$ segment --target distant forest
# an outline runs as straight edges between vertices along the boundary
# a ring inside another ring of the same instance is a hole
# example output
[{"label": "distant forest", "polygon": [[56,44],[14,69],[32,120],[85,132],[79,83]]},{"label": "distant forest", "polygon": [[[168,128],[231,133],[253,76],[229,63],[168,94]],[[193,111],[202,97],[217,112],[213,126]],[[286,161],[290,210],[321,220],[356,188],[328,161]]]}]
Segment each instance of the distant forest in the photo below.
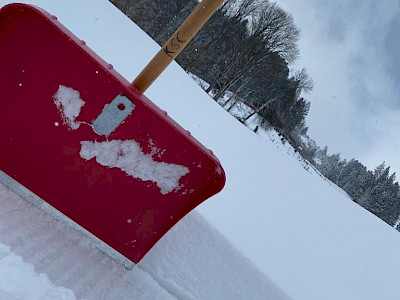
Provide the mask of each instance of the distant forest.
[{"label": "distant forest", "polygon": [[[331,181],[346,191],[353,200],[392,226],[400,230],[400,186],[395,180],[395,174],[390,174],[390,167],[383,163],[371,171],[355,159],[348,161],[340,158],[339,154],[328,155],[328,147],[322,149],[308,136],[305,118],[310,110],[310,102],[303,97],[313,89],[313,82],[305,69],[293,70],[293,63],[299,56],[298,41],[300,37],[300,31],[295,25],[292,16],[273,2],[250,0],[226,0],[223,4],[177,58],[178,63],[188,72],[209,83],[204,89],[216,101],[230,112],[237,104],[243,103],[252,109],[238,118],[244,125],[248,119],[256,115],[260,127],[267,129],[273,128],[306,160]],[[109,0],[161,45],[165,43],[194,8],[198,5],[198,0]]]}]

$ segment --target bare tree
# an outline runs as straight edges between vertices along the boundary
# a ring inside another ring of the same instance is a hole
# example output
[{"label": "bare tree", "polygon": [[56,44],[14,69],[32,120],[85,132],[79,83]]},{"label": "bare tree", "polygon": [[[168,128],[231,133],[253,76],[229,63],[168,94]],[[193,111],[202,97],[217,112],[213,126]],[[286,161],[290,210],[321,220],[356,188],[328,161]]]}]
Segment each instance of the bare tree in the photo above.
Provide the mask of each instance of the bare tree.
[{"label": "bare tree", "polygon": [[304,68],[299,71],[296,71],[293,76],[294,80],[297,82],[298,86],[299,89],[303,92],[308,93],[312,90],[314,85],[312,80],[305,69]]},{"label": "bare tree", "polygon": [[[230,57],[219,74],[210,85],[210,89],[214,88],[217,82],[220,86],[219,91],[215,94],[214,99],[221,97],[231,86],[244,77],[256,72],[259,67],[267,65],[271,58],[271,53],[275,53],[282,57],[288,62],[293,62],[298,56],[298,52],[297,43],[300,33],[299,29],[294,24],[293,17],[275,4],[267,1],[257,10],[252,10],[250,15],[243,19],[250,20],[250,30],[247,35],[243,34],[241,38],[243,42],[239,44],[231,44],[232,51],[228,53]],[[299,73],[299,76],[307,73]],[[305,85],[309,83],[304,80]]]},{"label": "bare tree", "polygon": [[292,15],[286,12],[275,3],[263,2],[260,8],[252,17],[251,28],[252,35],[262,37],[265,44],[266,50],[277,53],[291,63],[298,57],[299,53],[297,43],[300,36],[300,30],[295,25]]}]

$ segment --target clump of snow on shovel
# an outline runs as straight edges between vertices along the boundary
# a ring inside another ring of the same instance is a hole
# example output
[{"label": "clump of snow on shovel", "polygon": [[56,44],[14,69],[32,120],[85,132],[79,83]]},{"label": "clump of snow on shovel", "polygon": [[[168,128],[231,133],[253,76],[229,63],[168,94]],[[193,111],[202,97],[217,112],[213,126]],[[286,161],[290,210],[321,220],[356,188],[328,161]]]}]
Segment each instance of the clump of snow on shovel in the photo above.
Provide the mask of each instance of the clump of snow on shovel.
[{"label": "clump of snow on shovel", "polygon": [[155,182],[160,189],[162,194],[166,194],[179,188],[179,179],[190,171],[187,167],[175,164],[154,161],[151,154],[144,154],[140,146],[136,141],[132,140],[120,141],[122,140],[113,140],[101,142],[82,141],[80,155],[83,159],[88,160],[95,158],[98,163],[104,166],[118,168],[134,178],[138,178],[144,181],[150,181]]},{"label": "clump of snow on shovel", "polygon": [[86,103],[80,98],[80,93],[74,89],[60,85],[58,91],[54,94],[53,98],[56,105],[63,119],[63,123],[70,127],[73,130],[79,129],[80,123],[75,120],[80,113],[81,109]]}]

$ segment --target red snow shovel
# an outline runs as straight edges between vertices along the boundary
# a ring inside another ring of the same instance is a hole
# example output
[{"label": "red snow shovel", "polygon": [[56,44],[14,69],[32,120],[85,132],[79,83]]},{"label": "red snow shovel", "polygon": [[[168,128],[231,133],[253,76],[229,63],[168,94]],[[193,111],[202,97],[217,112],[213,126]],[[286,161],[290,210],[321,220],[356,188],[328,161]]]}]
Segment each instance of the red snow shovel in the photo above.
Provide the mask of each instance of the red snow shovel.
[{"label": "red snow shovel", "polygon": [[34,6],[19,4],[4,5],[0,12],[0,181],[32,201],[45,201],[136,264],[168,230],[196,206],[222,189],[225,182],[224,172],[216,157],[149,100],[142,93],[186,44],[223,0],[205,0],[199,5],[135,81],[132,85],[127,81],[47,12]]}]

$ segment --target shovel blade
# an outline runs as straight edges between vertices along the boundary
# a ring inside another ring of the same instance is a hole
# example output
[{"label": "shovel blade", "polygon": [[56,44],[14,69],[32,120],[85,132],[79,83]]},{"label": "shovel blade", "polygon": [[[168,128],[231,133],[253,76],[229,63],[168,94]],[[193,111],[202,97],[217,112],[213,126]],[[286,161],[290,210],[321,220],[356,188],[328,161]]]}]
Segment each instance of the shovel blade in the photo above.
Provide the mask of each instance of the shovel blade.
[{"label": "shovel blade", "polygon": [[196,206],[222,189],[225,182],[225,174],[217,158],[130,84],[53,17],[39,8],[22,4],[12,4],[1,8],[0,14],[0,170],[132,261],[137,263],[168,230]]}]

